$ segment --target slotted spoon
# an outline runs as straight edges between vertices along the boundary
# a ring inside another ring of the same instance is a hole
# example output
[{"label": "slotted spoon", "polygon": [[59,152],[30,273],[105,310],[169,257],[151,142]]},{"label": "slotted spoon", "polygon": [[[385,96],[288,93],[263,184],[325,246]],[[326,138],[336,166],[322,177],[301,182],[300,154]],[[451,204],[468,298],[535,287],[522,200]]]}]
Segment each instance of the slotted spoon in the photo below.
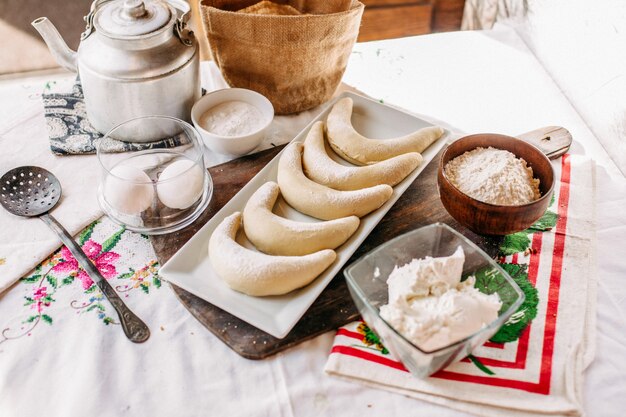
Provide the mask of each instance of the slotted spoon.
[{"label": "slotted spoon", "polygon": [[34,166],[22,166],[6,172],[0,179],[0,204],[8,211],[14,215],[28,217],[38,217],[52,229],[70,251],[81,266],[98,286],[117,312],[124,332],[132,342],[141,343],[149,338],[150,332],[146,324],[142,321],[128,308],[115,291],[85,254],[82,249],[65,229],[49,212],[60,200],[62,191],[60,183],[54,175],[45,169]]}]

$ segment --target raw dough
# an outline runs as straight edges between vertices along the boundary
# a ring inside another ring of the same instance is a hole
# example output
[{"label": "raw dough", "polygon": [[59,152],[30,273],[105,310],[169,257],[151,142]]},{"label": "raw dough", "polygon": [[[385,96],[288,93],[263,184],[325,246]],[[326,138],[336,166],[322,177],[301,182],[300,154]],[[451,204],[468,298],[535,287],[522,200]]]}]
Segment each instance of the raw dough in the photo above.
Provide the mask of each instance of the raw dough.
[{"label": "raw dough", "polygon": [[281,217],[273,213],[272,209],[280,193],[279,185],[274,182],[266,182],[249,199],[243,211],[243,222],[246,235],[251,242],[261,251],[273,255],[285,255],[296,256],[309,254],[324,249],[334,249],[344,243],[356,230],[360,223],[359,217],[353,216],[321,222],[299,222]]},{"label": "raw dough", "polygon": [[174,162],[166,167],[161,174],[157,183],[157,193],[160,200],[165,206],[176,209],[185,209],[191,206],[199,200],[204,190],[204,172],[202,168],[191,160],[185,159]]},{"label": "raw dough", "polygon": [[353,106],[353,100],[347,97],[338,101],[333,107],[327,118],[327,130],[329,143],[334,151],[344,159],[357,165],[367,165],[409,152],[416,152],[420,153],[442,136],[444,132],[442,128],[438,126],[427,127],[407,135],[383,140],[366,138],[357,132],[352,125],[351,118]]},{"label": "raw dough", "polygon": [[336,254],[333,250],[327,249],[304,256],[274,256],[265,254],[248,249],[238,244],[235,240],[236,235],[241,223],[242,216],[240,212],[236,212],[226,218],[216,227],[211,236],[208,251],[211,264],[219,276],[234,290],[253,296],[263,296],[284,294],[308,284],[333,263],[336,258]]},{"label": "raw dough", "polygon": [[303,143],[292,143],[284,149],[279,161],[277,177],[281,192],[288,204],[303,213],[319,219],[330,220],[353,215],[361,217],[381,207],[391,196],[394,188],[385,184],[354,191],[339,191],[319,184],[309,179],[304,175],[302,167],[302,157]]},{"label": "raw dough", "polygon": [[422,157],[419,153],[413,152],[397,156],[371,165],[359,167],[350,167],[342,165],[334,160],[327,154],[324,143],[324,124],[320,121],[313,125],[304,143],[303,162],[304,171],[309,178],[318,183],[339,190],[356,190],[380,184],[396,185],[412,172],[422,162]]}]

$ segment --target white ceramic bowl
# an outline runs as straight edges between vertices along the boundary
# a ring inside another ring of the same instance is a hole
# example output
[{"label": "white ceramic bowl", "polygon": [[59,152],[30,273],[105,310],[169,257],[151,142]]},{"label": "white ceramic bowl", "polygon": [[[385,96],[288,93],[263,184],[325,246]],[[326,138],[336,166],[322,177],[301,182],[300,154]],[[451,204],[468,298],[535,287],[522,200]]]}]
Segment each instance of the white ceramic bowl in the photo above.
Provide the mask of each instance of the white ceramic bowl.
[{"label": "white ceramic bowl", "polygon": [[[196,128],[200,133],[206,146],[213,151],[221,154],[234,155],[238,156],[247,154],[253,150],[261,143],[265,136],[266,132],[274,117],[274,110],[270,101],[264,96],[252,90],[237,88],[227,88],[208,93],[195,103],[192,109],[191,115],[193,123]],[[213,107],[226,101],[243,101],[257,108],[262,114],[264,121],[262,128],[249,134],[240,136],[222,136],[205,130],[199,123],[202,114]]]}]

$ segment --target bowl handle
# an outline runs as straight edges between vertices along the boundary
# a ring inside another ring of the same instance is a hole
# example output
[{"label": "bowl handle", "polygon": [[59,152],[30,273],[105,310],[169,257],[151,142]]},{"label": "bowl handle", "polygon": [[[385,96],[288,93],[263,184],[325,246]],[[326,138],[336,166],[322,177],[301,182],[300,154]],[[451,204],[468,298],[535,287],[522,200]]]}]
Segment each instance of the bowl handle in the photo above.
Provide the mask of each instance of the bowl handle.
[{"label": "bowl handle", "polygon": [[522,134],[516,135],[516,137],[530,143],[538,148],[550,159],[555,159],[561,156],[569,150],[572,142],[572,134],[566,129],[559,126],[547,126],[527,132]]}]

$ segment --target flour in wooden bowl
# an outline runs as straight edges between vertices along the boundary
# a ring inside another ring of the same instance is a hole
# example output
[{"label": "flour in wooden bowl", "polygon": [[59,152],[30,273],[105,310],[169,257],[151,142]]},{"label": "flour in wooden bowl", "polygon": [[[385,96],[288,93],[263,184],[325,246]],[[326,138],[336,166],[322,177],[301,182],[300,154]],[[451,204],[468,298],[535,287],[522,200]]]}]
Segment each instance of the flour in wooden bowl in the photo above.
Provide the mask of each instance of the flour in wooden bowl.
[{"label": "flour in wooden bowl", "polygon": [[518,158],[511,152],[491,147],[486,148],[478,147],[459,156],[449,161],[444,168],[445,175],[451,183],[463,193],[477,200],[491,204],[511,206],[527,204],[540,198],[541,194],[539,190],[539,179],[533,178],[533,171],[524,159]]}]

